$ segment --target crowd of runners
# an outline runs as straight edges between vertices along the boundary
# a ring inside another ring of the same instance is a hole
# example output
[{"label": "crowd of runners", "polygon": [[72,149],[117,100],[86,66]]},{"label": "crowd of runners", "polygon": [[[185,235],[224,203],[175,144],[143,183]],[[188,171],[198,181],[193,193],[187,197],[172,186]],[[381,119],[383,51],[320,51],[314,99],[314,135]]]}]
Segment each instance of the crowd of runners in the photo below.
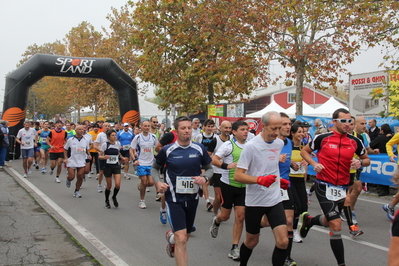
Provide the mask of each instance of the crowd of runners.
[{"label": "crowd of runners", "polygon": [[[393,162],[398,161],[393,149],[399,142],[399,133],[395,134],[386,123],[377,128],[375,119],[368,120],[369,129],[365,117],[353,117],[345,108],[334,111],[331,124],[325,125],[316,119],[314,136],[309,135],[309,123],[291,120],[285,113],[268,112],[261,119],[261,133],[255,135],[244,121],[229,122],[224,120],[217,128],[213,119],[208,119],[203,122],[196,118],[192,120],[183,116],[176,119],[171,130],[160,123],[155,116],[136,125],[131,123],[117,123],[113,125],[104,121],[76,123],[57,121],[34,122],[26,121],[16,137],[16,142],[20,145],[24,172],[23,177],[27,179],[34,170],[53,177],[55,183],[64,183],[69,189],[75,179],[73,194],[75,198],[83,198],[80,189],[85,179],[93,177],[97,180],[97,193],[104,193],[104,205],[107,209],[120,206],[117,198],[121,185],[121,178],[130,179],[132,171],[140,180],[137,185],[140,195],[136,205],[141,209],[146,209],[146,191],[155,185],[156,199],[160,205],[159,219],[162,224],[170,223],[171,230],[166,232],[167,254],[176,259],[176,265],[188,265],[186,246],[191,233],[195,231],[195,217],[200,197],[205,197],[205,208],[213,217],[209,231],[212,238],[217,238],[219,228],[226,220],[233,219],[234,223],[228,255],[232,260],[240,261],[240,265],[247,265],[253,250],[259,242],[261,228],[270,227],[276,240],[272,256],[272,265],[298,265],[292,257],[293,243],[302,243],[313,225],[328,227],[330,231],[329,243],[338,265],[345,265],[344,248],[341,235],[343,221],[347,224],[351,237],[359,237],[364,233],[360,228],[361,221],[356,220],[355,208],[356,200],[365,186],[361,181],[362,168],[371,164],[368,155],[386,153]],[[392,245],[398,245],[399,231],[394,209],[399,200],[397,193],[391,203],[381,206],[388,218],[395,221],[392,231]],[[0,168],[4,167],[8,140],[8,122],[3,120],[0,124],[2,132],[0,151]],[[318,199],[322,213],[312,216],[307,212],[309,203],[316,204],[312,194]],[[389,187],[380,186],[380,197],[389,194]],[[307,174],[309,164],[313,167],[317,175],[312,177]],[[61,176],[64,168],[67,173],[63,181]],[[395,252],[390,251],[390,258],[397,257]],[[208,195],[212,186],[214,199]],[[244,229],[246,239],[240,239]],[[399,175],[393,179],[398,182]]]}]

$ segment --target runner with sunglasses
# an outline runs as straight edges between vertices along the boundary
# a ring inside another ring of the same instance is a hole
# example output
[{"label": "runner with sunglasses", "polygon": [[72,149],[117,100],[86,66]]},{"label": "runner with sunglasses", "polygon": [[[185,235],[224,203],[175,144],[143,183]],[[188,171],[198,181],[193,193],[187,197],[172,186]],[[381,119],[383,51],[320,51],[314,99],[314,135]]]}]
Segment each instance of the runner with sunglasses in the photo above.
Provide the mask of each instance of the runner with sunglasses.
[{"label": "runner with sunglasses", "polygon": [[[361,140],[347,133],[350,129],[350,124],[352,121],[349,111],[343,108],[339,108],[333,114],[333,122],[336,127],[334,131],[324,134],[318,136],[306,146],[302,150],[300,154],[315,169],[316,175],[315,192],[323,213],[313,217],[306,212],[302,213],[301,218],[300,235],[304,239],[313,225],[325,226],[330,228],[330,245],[338,265],[345,265],[344,251],[344,247],[341,235],[341,225],[340,212],[343,208],[350,179],[350,168],[357,168],[370,165],[370,160],[367,155],[365,148]],[[317,149],[317,162],[312,158],[311,153]],[[352,158],[355,153],[358,155],[358,159]]]}]

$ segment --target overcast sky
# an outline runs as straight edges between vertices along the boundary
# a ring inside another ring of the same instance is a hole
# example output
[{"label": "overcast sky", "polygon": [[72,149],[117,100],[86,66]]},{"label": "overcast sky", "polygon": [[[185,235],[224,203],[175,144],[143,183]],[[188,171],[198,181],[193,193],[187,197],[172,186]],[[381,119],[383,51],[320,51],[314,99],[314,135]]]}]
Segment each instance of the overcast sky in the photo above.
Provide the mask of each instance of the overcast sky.
[{"label": "overcast sky", "polygon": [[[36,44],[40,46],[45,43],[51,43],[57,40],[62,40],[69,31],[83,21],[87,21],[93,25],[97,31],[101,31],[101,25],[108,28],[109,24],[106,15],[110,13],[112,5],[118,9],[126,3],[126,0],[70,0],[66,1],[56,0],[0,0],[0,53],[2,60],[0,67],[0,111],[2,111],[5,83],[5,76],[10,72],[16,69],[16,64],[21,60],[21,56],[30,45]],[[382,60],[382,56],[377,48],[357,58],[354,63],[349,66],[349,69],[353,74],[376,71]],[[279,67],[276,66],[271,69],[280,72]]]}]

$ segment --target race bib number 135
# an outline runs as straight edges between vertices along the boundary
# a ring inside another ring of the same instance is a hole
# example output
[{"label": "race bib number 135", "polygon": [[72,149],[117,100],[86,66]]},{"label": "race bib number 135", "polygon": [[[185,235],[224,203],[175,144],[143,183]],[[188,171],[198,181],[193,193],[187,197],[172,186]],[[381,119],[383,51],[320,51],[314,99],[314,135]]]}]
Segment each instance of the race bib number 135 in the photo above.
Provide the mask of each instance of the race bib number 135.
[{"label": "race bib number 135", "polygon": [[331,185],[327,185],[326,188],[326,196],[328,200],[337,201],[342,199],[346,197],[346,189],[344,189],[344,188]]}]

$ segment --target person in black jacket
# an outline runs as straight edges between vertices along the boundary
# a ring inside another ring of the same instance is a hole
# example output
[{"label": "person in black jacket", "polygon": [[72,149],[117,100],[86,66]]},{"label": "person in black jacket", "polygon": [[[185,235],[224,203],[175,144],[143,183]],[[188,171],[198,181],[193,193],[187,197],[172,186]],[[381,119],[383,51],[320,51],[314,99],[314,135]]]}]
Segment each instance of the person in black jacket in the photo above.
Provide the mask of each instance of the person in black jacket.
[{"label": "person in black jacket", "polygon": [[[390,140],[392,136],[392,132],[391,129],[388,124],[385,124],[381,125],[380,133],[375,139],[370,142],[370,148],[374,150],[378,149],[380,154],[383,153],[387,154],[386,147],[386,143]],[[380,190],[377,196],[384,196],[389,195],[389,186],[384,185],[380,185],[378,186]],[[369,133],[370,135],[370,130]]]},{"label": "person in black jacket", "polygon": [[368,122],[369,127],[370,127],[368,131],[369,137],[370,137],[370,141],[372,141],[378,137],[380,133],[380,129],[378,128],[376,124],[376,120],[374,119],[370,119]]}]

